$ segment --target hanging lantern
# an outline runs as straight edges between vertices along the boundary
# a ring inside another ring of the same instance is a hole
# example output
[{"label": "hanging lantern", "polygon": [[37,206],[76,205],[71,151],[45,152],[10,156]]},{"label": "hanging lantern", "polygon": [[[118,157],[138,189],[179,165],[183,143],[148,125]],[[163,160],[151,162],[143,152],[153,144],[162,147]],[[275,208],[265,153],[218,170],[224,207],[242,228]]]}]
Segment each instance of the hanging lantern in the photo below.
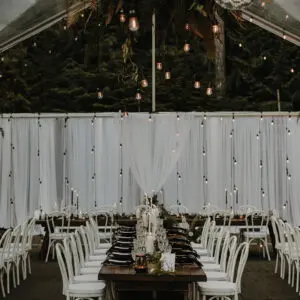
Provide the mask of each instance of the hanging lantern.
[{"label": "hanging lantern", "polygon": [[195,89],[199,89],[201,86],[201,84],[199,80],[197,78],[194,83],[194,87]]},{"label": "hanging lantern", "polygon": [[156,66],[158,70],[162,70],[163,66],[164,65],[160,62],[158,62],[157,61]]},{"label": "hanging lantern", "polygon": [[102,91],[98,91],[97,96],[98,94],[98,99],[102,99],[103,98],[103,94]]},{"label": "hanging lantern", "polygon": [[209,96],[211,96],[213,93],[213,91],[211,87],[208,87],[206,91],[206,95]]},{"label": "hanging lantern", "polygon": [[126,21],[126,16],[123,10],[123,8],[120,12],[120,21],[121,23],[125,23]]},{"label": "hanging lantern", "polygon": [[186,42],[185,42],[184,46],[183,50],[184,48],[184,52],[188,53],[189,52],[191,48],[190,49],[190,44]]},{"label": "hanging lantern", "polygon": [[190,24],[188,23],[185,24],[185,29],[186,31],[190,31]]},{"label": "hanging lantern", "polygon": [[139,22],[137,17],[135,13],[135,10],[134,10],[130,11],[129,25],[127,26],[129,26],[129,30],[134,32],[138,31],[140,26],[139,27]]},{"label": "hanging lantern", "polygon": [[141,82],[141,86],[144,88],[148,87],[148,81],[145,79],[144,78]]},{"label": "hanging lantern", "polygon": [[139,101],[142,99],[142,96],[139,90],[137,90],[136,95],[136,100]]},{"label": "hanging lantern", "polygon": [[216,3],[222,7],[229,10],[241,10],[241,9],[246,7],[250,5],[251,4],[253,0],[216,0]]},{"label": "hanging lantern", "polygon": [[215,34],[219,33],[219,26],[216,24],[212,26],[212,30],[214,34]]},{"label": "hanging lantern", "polygon": [[171,79],[171,75],[170,71],[166,71],[165,74],[165,78],[166,80],[170,80]]}]

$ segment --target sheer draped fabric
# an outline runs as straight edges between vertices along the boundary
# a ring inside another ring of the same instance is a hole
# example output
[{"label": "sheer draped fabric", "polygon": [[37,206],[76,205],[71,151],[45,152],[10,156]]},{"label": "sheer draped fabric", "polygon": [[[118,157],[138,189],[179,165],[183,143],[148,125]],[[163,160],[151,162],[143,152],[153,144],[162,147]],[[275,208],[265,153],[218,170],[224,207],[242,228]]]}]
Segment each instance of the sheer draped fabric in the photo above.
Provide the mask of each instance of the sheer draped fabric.
[{"label": "sheer draped fabric", "polygon": [[[27,218],[33,216],[34,210],[42,208],[46,212],[50,212],[62,203],[70,203],[71,195],[71,188],[75,188],[79,196],[79,209],[83,212],[98,209],[103,205],[116,205],[120,213],[130,213],[134,211],[134,207],[142,201],[144,192],[152,196],[153,191],[159,192],[159,199],[168,207],[178,201],[185,205],[192,214],[198,212],[203,205],[210,203],[224,209],[237,209],[240,205],[249,204],[254,205],[267,211],[276,207],[280,214],[295,225],[300,225],[300,205],[298,200],[300,196],[300,124],[296,117],[278,117],[242,116],[229,114],[222,117],[208,114],[181,114],[178,121],[176,113],[152,115],[149,122],[149,114],[132,114],[122,119],[118,113],[107,116],[89,114],[81,116],[58,114],[52,117],[40,115],[18,116],[3,116],[0,120],[0,126],[4,132],[4,137],[0,136],[0,228],[22,223]],[[227,204],[224,196],[227,189]]]}]

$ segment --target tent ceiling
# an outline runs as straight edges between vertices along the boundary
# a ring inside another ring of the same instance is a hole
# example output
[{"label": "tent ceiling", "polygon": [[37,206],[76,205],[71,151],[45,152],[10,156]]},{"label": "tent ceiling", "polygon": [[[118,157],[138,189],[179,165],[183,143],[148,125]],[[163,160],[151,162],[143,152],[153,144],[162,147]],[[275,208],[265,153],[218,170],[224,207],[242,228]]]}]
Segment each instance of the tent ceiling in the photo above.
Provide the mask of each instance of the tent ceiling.
[{"label": "tent ceiling", "polygon": [[64,18],[69,14],[76,13],[86,8],[90,5],[90,1],[72,0],[70,5],[70,1],[62,0],[0,0],[0,52],[2,52],[22,41],[32,36],[33,36],[58,22]]},{"label": "tent ceiling", "polygon": [[[259,0],[254,0],[252,4],[248,7],[242,11],[242,17],[247,20],[252,22],[257,25],[281,37],[285,36],[285,38],[296,45],[300,46],[300,0],[272,0],[271,2]],[[263,2],[266,5],[262,5]]]},{"label": "tent ceiling", "polygon": [[[75,13],[84,9],[90,5],[91,1],[81,0],[72,0],[70,6],[70,0],[0,0],[0,53],[22,41],[46,29],[66,17],[68,13]],[[280,36],[285,35],[288,40],[300,46],[300,0],[279,0],[265,1],[266,5],[262,6],[263,0],[254,0],[251,5],[242,11],[242,17],[271,32]]]}]

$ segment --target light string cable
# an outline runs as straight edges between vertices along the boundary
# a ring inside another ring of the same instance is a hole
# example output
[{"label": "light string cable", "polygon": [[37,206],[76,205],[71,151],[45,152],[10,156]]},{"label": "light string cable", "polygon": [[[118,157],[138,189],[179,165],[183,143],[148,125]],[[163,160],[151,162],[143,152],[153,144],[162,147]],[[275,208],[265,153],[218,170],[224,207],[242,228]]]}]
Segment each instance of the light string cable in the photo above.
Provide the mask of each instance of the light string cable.
[{"label": "light string cable", "polygon": [[123,190],[124,186],[123,165],[123,124],[124,120],[123,116],[121,116],[120,123],[120,143],[119,147],[120,149],[119,153],[120,169],[120,178],[119,183],[120,199],[119,203],[120,211],[121,215],[123,212]]},{"label": "light string cable", "polygon": [[96,192],[97,194],[96,185],[96,113],[94,113],[94,115],[91,121],[92,131],[92,140],[93,138],[92,145],[93,145],[91,150],[92,160],[92,175],[91,177],[92,181],[92,185],[94,200],[94,207],[96,210],[97,206],[97,197]]},{"label": "light string cable", "polygon": [[68,170],[67,166],[68,162],[67,161],[67,157],[68,131],[68,121],[69,117],[67,112],[64,119],[63,145],[64,149],[63,156],[63,165],[64,183],[64,206],[67,206],[72,203],[67,203],[70,201],[71,201],[69,197],[69,185]]}]

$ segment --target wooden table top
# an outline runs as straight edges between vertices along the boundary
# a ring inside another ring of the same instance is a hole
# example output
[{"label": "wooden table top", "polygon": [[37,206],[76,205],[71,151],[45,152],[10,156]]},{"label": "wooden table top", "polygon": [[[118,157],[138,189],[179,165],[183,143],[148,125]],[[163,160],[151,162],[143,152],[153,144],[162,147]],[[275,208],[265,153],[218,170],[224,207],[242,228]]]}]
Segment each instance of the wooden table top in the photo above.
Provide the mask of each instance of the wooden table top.
[{"label": "wooden table top", "polygon": [[[175,274],[164,274],[160,275],[152,274],[150,270],[148,273],[137,273],[132,266],[124,267],[126,266],[107,266],[103,265],[100,270],[98,277],[99,280],[114,281],[130,281],[165,282],[189,282],[206,281],[207,279],[204,271],[196,265],[188,265],[176,266]],[[151,270],[150,266],[149,269]]]}]

